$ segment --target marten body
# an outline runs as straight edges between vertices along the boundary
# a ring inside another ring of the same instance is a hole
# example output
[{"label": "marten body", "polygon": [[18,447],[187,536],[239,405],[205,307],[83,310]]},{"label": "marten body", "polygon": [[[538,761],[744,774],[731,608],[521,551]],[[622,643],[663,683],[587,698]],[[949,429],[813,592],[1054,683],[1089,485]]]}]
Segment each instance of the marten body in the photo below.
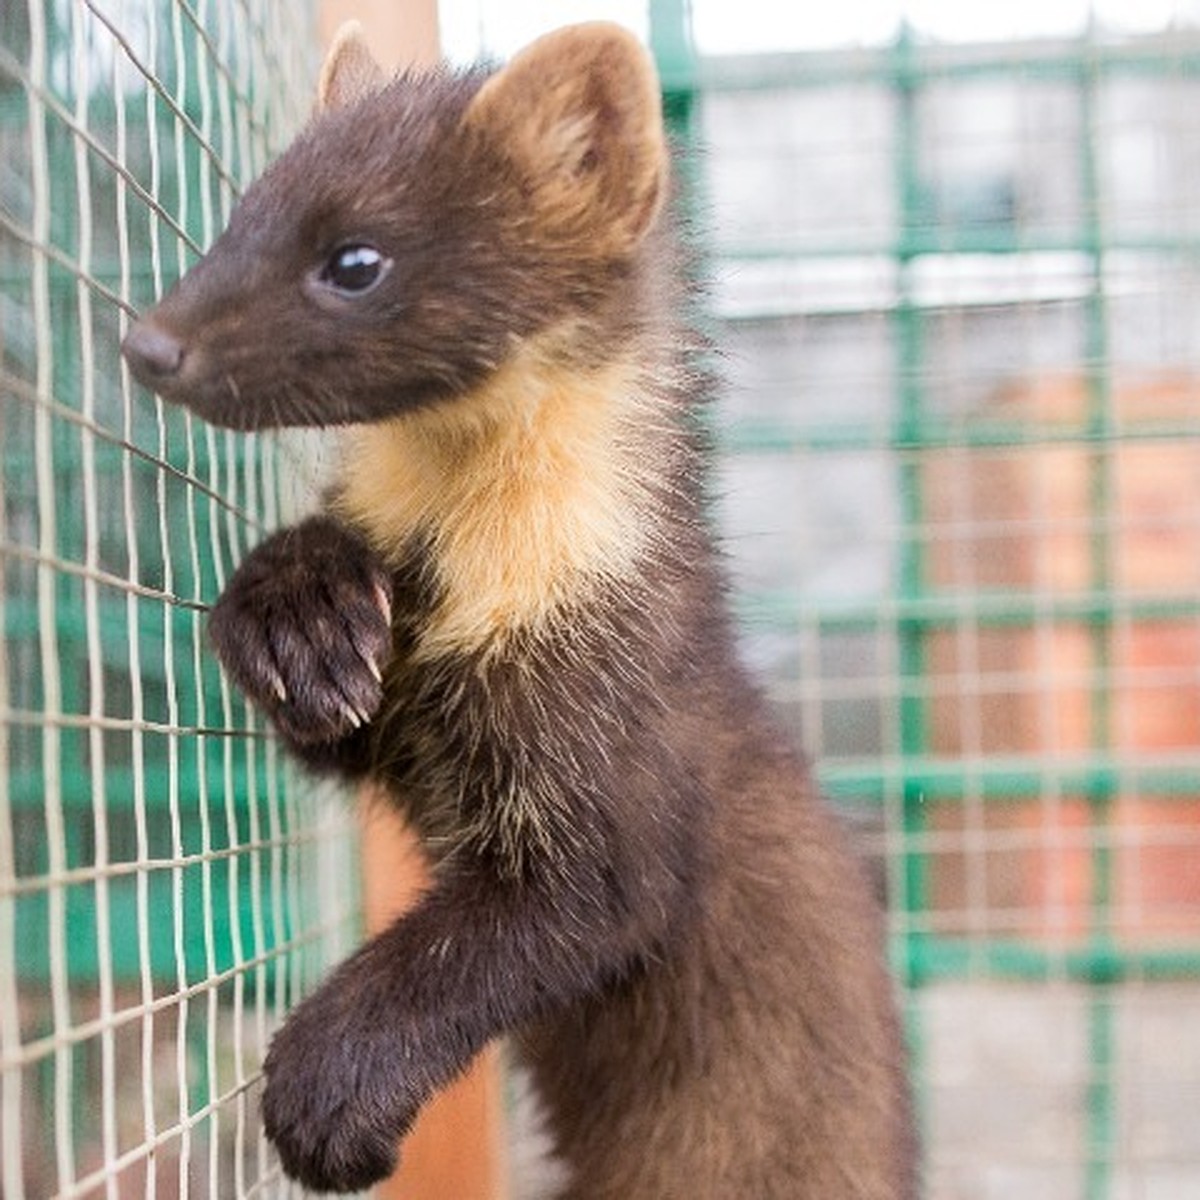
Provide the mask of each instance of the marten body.
[{"label": "marten body", "polygon": [[324,514],[274,536],[248,556],[212,613],[212,637],[224,665],[310,766],[383,781],[424,837],[436,870],[434,886],[413,911],[357,952],[290,1016],[268,1053],[263,1116],[288,1173],[317,1189],[359,1189],[385,1174],[418,1108],[495,1036],[510,1035],[532,1074],[574,1200],[905,1200],[915,1193],[908,1101],[878,918],[860,873],[802,767],[782,745],[736,658],[719,565],[703,520],[703,454],[693,411],[710,389],[694,363],[664,199],[666,160],[654,72],[630,37],[606,25],[549,34],[497,73],[408,77],[384,86],[359,41],[342,38],[323,74],[323,114],[247,194],[211,254],[128,336],[125,353],[139,379],[224,425],[349,424],[343,467]]}]

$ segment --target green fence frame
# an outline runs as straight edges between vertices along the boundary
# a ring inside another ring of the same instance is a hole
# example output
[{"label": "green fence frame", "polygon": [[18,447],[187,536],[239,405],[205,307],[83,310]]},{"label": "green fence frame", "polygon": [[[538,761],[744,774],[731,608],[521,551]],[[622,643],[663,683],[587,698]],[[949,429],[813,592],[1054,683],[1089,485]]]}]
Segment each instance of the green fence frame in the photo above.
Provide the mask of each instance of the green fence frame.
[{"label": "green fence frame", "polygon": [[[705,95],[723,91],[818,89],[860,82],[885,89],[893,97],[895,230],[886,242],[829,245],[769,244],[707,248],[708,257],[736,261],[836,259],[885,254],[896,266],[900,294],[889,313],[896,353],[894,421],[889,431],[848,424],[797,428],[742,424],[725,428],[721,453],[817,456],[857,450],[893,454],[900,482],[894,500],[903,532],[887,617],[874,603],[805,600],[803,617],[819,634],[874,630],[893,620],[900,674],[898,722],[901,764],[816,764],[823,786],[833,797],[882,808],[897,796],[903,858],[891,878],[891,905],[901,917],[891,952],[901,980],[912,992],[947,980],[1077,981],[1091,989],[1085,1145],[1081,1147],[1087,1200],[1114,1195],[1110,1166],[1116,1100],[1110,1066],[1116,1051],[1111,985],[1127,980],[1200,980],[1200,941],[1167,949],[1121,945],[1111,932],[1112,861],[1105,832],[1118,790],[1135,782],[1138,794],[1193,799],[1200,795],[1200,748],[1185,761],[1123,763],[1112,736],[1113,547],[1103,522],[1097,522],[1090,546],[1091,594],[1046,600],[1007,591],[949,598],[932,588],[919,530],[927,513],[921,456],[941,450],[1073,445],[1088,452],[1092,509],[1107,512],[1114,485],[1109,447],[1128,440],[1200,443],[1200,416],[1147,429],[1120,431],[1113,422],[1104,269],[1106,255],[1125,250],[1162,252],[1200,263],[1200,237],[1118,234],[1101,220],[1096,92],[1103,79],[1171,73],[1200,78],[1200,34],[1126,41],[1104,38],[1095,26],[1077,40],[959,48],[923,42],[905,25],[890,45],[869,49],[713,58],[698,58],[691,43],[687,0],[653,0],[651,31],[671,119],[682,142],[693,136],[695,110]],[[1003,420],[952,422],[931,411],[924,396],[928,316],[911,289],[912,268],[925,254],[970,253],[1003,256],[1035,250],[1071,251],[1087,256],[1093,281],[1085,300],[1087,414],[1078,428],[1030,429]],[[929,909],[928,861],[922,846],[929,800],[961,802],[971,789],[991,805],[1038,797],[1050,789],[1087,798],[1099,834],[1093,853],[1091,929],[1085,945],[1060,950],[1021,939],[974,941],[921,929],[920,916]],[[1082,142],[1079,164],[1084,219],[1076,230],[1028,235],[1006,224],[953,225],[942,221],[919,165],[920,95],[930,84],[1012,76],[1017,71],[1027,78],[1067,83],[1076,95]],[[1088,629],[1100,679],[1091,699],[1094,753],[1070,765],[1029,757],[1000,756],[965,763],[930,753],[929,638],[969,619],[982,628],[1034,629],[1034,618]],[[744,618],[755,628],[795,629],[801,613],[796,594],[740,596]],[[1121,610],[1130,621],[1200,620],[1200,598],[1138,596]],[[909,1029],[918,1081],[923,1063],[920,1006],[909,1006]]]}]

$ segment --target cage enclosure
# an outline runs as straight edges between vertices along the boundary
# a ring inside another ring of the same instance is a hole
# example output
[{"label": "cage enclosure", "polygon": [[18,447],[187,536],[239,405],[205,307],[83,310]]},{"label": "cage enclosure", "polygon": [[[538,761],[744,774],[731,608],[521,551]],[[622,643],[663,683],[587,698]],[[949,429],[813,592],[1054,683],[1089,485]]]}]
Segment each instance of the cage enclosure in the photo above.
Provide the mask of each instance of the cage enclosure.
[{"label": "cage enclosure", "polygon": [[[713,505],[728,551],[746,654],[766,681],[779,715],[877,867],[907,1019],[930,1199],[1177,1200],[1200,1185],[1200,713],[1200,32],[1180,14],[1159,30],[1125,34],[1095,17],[1059,37],[950,42],[902,21],[867,45],[790,52],[721,53],[717,0],[657,0],[635,14],[657,56],[709,288],[700,300],[728,387],[712,420],[718,455]],[[203,641],[204,613],[246,549],[312,499],[315,451],[303,440],[218,433],[131,386],[116,351],[129,317],[171,283],[219,232],[238,193],[305,119],[316,69],[311,11],[279,0],[17,0],[0,9],[0,880],[0,1190],[6,1198],[289,1194],[256,1124],[263,1045],[286,1010],[358,936],[356,849],[344,796],[327,796],[285,762],[265,725],[222,680]],[[446,0],[442,22],[507,53],[522,7]],[[747,3],[740,24],[767,28],[783,9]]]}]

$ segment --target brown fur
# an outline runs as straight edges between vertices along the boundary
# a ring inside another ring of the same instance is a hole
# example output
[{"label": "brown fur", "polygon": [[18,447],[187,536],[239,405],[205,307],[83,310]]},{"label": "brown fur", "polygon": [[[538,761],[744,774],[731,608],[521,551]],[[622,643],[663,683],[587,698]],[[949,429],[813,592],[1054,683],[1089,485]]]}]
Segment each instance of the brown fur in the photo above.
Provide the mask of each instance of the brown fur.
[{"label": "brown fur", "polygon": [[513,159],[527,175],[530,203],[542,228],[575,244],[587,243],[597,254],[624,253],[634,248],[658,213],[666,192],[667,160],[659,90],[653,67],[632,36],[614,27],[599,41],[593,26],[569,27],[545,36],[485,83],[466,114],[465,125],[505,140]]},{"label": "brown fur", "polygon": [[[916,1176],[902,1050],[883,959],[880,922],[860,873],[801,765],[782,744],[736,658],[719,563],[704,525],[703,446],[693,416],[711,386],[694,365],[701,345],[687,330],[670,224],[663,215],[667,168],[654,71],[630,35],[601,24],[550,34],[493,76],[406,78],[364,95],[363,47],[343,38],[323,75],[324,112],[250,193],[211,254],[129,337],[134,372],[204,414],[233,426],[352,422],[328,513],[276,534],[248,556],[211,614],[212,639],[226,667],[310,765],[383,780],[417,825],[436,863],[436,885],[414,911],[360,950],[290,1016],[268,1055],[263,1115],[287,1171],[312,1187],[356,1189],[381,1176],[418,1107],[493,1037],[511,1034],[535,1080],[573,1200],[911,1200]],[[328,284],[344,246],[367,246],[381,270],[361,292]]]}]

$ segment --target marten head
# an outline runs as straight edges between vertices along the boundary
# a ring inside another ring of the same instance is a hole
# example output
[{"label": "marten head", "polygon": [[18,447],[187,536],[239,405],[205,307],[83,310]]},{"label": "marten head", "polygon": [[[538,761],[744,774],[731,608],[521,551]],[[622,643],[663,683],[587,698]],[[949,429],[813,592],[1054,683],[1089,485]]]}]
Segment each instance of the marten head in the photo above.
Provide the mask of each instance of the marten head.
[{"label": "marten head", "polygon": [[495,74],[432,72],[385,80],[356,31],[342,33],[322,71],[317,113],[305,131],[245,194],[211,251],[127,334],[122,350],[137,380],[219,424],[243,429],[375,421],[467,394],[503,366],[526,341],[552,329],[572,329],[562,345],[596,353],[629,317],[622,295],[665,199],[667,162],[657,83],[649,58],[631,35],[610,24],[588,24],[560,30],[537,41]]}]

